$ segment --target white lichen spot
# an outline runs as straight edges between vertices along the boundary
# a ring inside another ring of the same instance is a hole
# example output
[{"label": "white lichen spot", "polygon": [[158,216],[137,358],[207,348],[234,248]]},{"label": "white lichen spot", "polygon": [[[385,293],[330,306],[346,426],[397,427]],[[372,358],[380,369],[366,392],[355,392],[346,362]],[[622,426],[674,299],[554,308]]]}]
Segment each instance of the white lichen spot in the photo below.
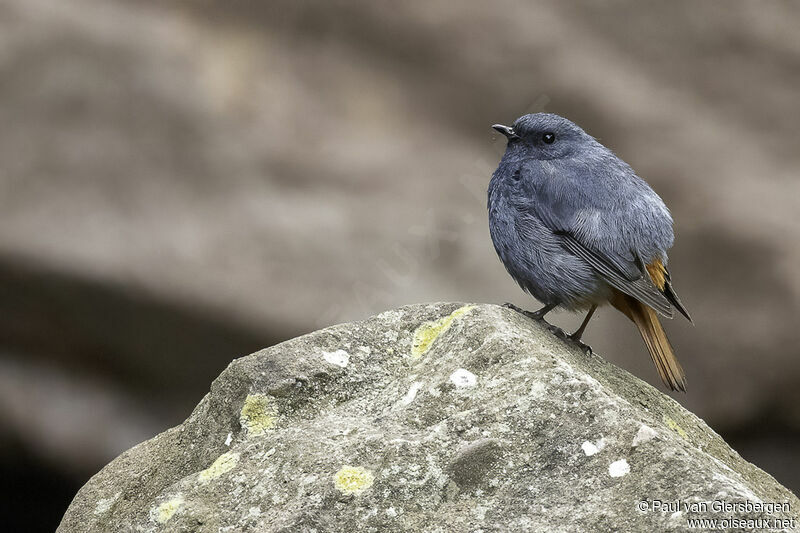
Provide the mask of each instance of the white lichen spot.
[{"label": "white lichen spot", "polygon": [[590,456],[594,455],[598,453],[605,447],[606,443],[605,438],[601,438],[594,443],[588,441],[582,442],[581,448],[586,456]]},{"label": "white lichen spot", "polygon": [[160,524],[164,524],[172,518],[184,504],[184,500],[181,495],[177,495],[169,500],[162,503],[156,508],[152,510],[150,514],[151,518]]},{"label": "white lichen spot", "polygon": [[438,320],[424,323],[415,330],[413,337],[411,354],[412,358],[418,358],[425,354],[431,347],[436,339],[443,333],[448,330],[455,320],[461,317],[475,307],[471,305],[467,305],[456,310],[449,315]]},{"label": "white lichen spot", "polygon": [[581,447],[584,452],[586,456],[590,456],[594,455],[599,452],[599,450],[596,445],[588,441],[582,443]]},{"label": "white lichen spot", "polygon": [[249,508],[248,513],[250,517],[258,517],[260,516],[262,511],[261,511],[260,507],[255,506]]},{"label": "white lichen spot", "polygon": [[386,511],[386,515],[389,517],[393,518],[397,516],[398,514],[394,507],[389,507]]},{"label": "white lichen spot", "polygon": [[631,446],[636,447],[641,444],[649,441],[653,439],[657,436],[657,432],[649,426],[642,424],[637,433],[633,439]]},{"label": "white lichen spot", "polygon": [[122,494],[120,492],[116,492],[112,497],[99,500],[96,505],[94,512],[95,515],[105,514],[119,498]]},{"label": "white lichen spot", "polygon": [[227,435],[225,442],[224,441],[225,446],[230,446],[230,445],[232,441],[232,433],[229,432]]},{"label": "white lichen spot", "polygon": [[239,453],[227,452],[220,456],[206,469],[200,472],[198,479],[204,483],[217,478],[230,471],[237,465],[239,458]]},{"label": "white lichen spot", "polygon": [[260,435],[273,426],[275,422],[277,411],[268,395],[259,393],[248,395],[240,412],[240,425],[247,430],[249,436],[255,436]]},{"label": "white lichen spot", "polygon": [[337,489],[344,494],[358,494],[362,493],[371,487],[374,481],[374,475],[368,470],[362,467],[345,465],[334,475],[334,482]]},{"label": "white lichen spot", "polygon": [[411,404],[415,398],[420,389],[424,386],[424,383],[418,381],[412,383],[405,395],[398,401],[396,407],[400,408],[405,407]]},{"label": "white lichen spot", "polygon": [[450,381],[458,388],[472,387],[476,385],[477,379],[475,375],[469,371],[463,368],[459,368],[450,375]]},{"label": "white lichen spot", "polygon": [[630,472],[630,467],[628,463],[624,458],[619,460],[615,461],[609,465],[608,472],[611,477],[616,478],[624,476]]},{"label": "white lichen spot", "polygon": [[323,357],[328,363],[344,368],[349,364],[350,355],[345,351],[340,349],[333,352],[323,352]]}]

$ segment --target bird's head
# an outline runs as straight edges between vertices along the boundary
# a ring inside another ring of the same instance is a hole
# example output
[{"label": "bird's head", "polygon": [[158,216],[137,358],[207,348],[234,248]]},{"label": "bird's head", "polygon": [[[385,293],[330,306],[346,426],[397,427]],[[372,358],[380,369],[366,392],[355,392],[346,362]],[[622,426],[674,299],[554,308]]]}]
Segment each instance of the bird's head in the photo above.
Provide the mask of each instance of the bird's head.
[{"label": "bird's head", "polygon": [[588,148],[594,143],[594,139],[587,134],[579,127],[569,120],[558,115],[547,113],[536,113],[522,116],[515,121],[512,126],[496,124],[491,127],[508,138],[508,142],[506,154],[522,159],[531,159],[548,160],[568,157]]}]

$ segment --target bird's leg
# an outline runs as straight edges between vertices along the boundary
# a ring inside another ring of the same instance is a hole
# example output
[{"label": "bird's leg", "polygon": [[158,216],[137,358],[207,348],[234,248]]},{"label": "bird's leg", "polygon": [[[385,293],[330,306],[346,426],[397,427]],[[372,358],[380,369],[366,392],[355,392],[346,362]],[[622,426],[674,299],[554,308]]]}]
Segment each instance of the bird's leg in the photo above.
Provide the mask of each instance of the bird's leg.
[{"label": "bird's leg", "polygon": [[587,314],[579,328],[573,333],[569,336],[571,340],[579,342],[589,322],[597,308],[597,305],[593,305],[589,310]]},{"label": "bird's leg", "polygon": [[597,308],[597,305],[593,305],[589,310],[581,325],[575,332],[571,334],[568,338],[574,342],[578,343],[582,350],[587,353],[592,353],[591,347],[581,342],[581,338],[589,322]]},{"label": "bird's leg", "polygon": [[510,303],[504,303],[503,307],[509,308],[527,317],[537,321],[545,321],[544,318],[546,314],[557,306],[557,304],[548,304],[538,310],[534,312],[524,310]]},{"label": "bird's leg", "polygon": [[554,303],[552,304],[548,304],[544,306],[540,309],[535,312],[531,313],[531,318],[538,320],[544,320],[545,315],[552,310],[558,305]]}]

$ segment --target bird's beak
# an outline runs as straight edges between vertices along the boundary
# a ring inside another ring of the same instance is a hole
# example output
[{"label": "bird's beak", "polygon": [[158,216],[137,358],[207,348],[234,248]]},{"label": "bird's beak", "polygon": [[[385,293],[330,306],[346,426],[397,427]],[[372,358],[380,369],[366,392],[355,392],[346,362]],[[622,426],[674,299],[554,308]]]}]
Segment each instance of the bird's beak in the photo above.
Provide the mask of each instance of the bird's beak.
[{"label": "bird's beak", "polygon": [[499,124],[494,124],[492,128],[505,136],[508,140],[512,140],[519,139],[519,137],[514,131],[511,127]]}]

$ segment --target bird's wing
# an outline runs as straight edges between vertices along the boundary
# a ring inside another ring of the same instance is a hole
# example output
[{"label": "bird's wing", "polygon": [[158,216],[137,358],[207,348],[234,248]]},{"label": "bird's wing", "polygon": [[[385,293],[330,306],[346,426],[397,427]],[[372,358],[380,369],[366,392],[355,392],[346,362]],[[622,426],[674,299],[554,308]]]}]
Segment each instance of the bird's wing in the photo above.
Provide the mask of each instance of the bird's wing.
[{"label": "bird's wing", "polygon": [[[674,317],[673,309],[670,301],[663,291],[664,285],[658,288],[648,266],[638,261],[638,254],[631,250],[628,258],[616,249],[602,246],[604,241],[592,240],[589,236],[592,232],[586,230],[587,221],[564,206],[560,209],[548,208],[541,204],[527,204],[524,211],[518,219],[523,235],[527,227],[536,227],[525,222],[528,217],[535,217],[561,239],[562,246],[568,251],[586,261],[609,285],[649,306],[661,314],[670,318]],[[658,259],[652,262],[661,266],[666,277],[666,270]]]},{"label": "bird's wing", "polygon": [[[588,262],[600,275],[605,281],[615,288],[649,306],[664,316],[672,318],[674,314],[670,302],[665,295],[655,284],[647,268],[632,279],[630,269],[622,270],[615,263],[619,263],[619,258],[607,255],[582,243],[575,235],[569,232],[555,232],[561,236],[563,246],[572,253]],[[661,265],[660,259],[652,263]]]}]

